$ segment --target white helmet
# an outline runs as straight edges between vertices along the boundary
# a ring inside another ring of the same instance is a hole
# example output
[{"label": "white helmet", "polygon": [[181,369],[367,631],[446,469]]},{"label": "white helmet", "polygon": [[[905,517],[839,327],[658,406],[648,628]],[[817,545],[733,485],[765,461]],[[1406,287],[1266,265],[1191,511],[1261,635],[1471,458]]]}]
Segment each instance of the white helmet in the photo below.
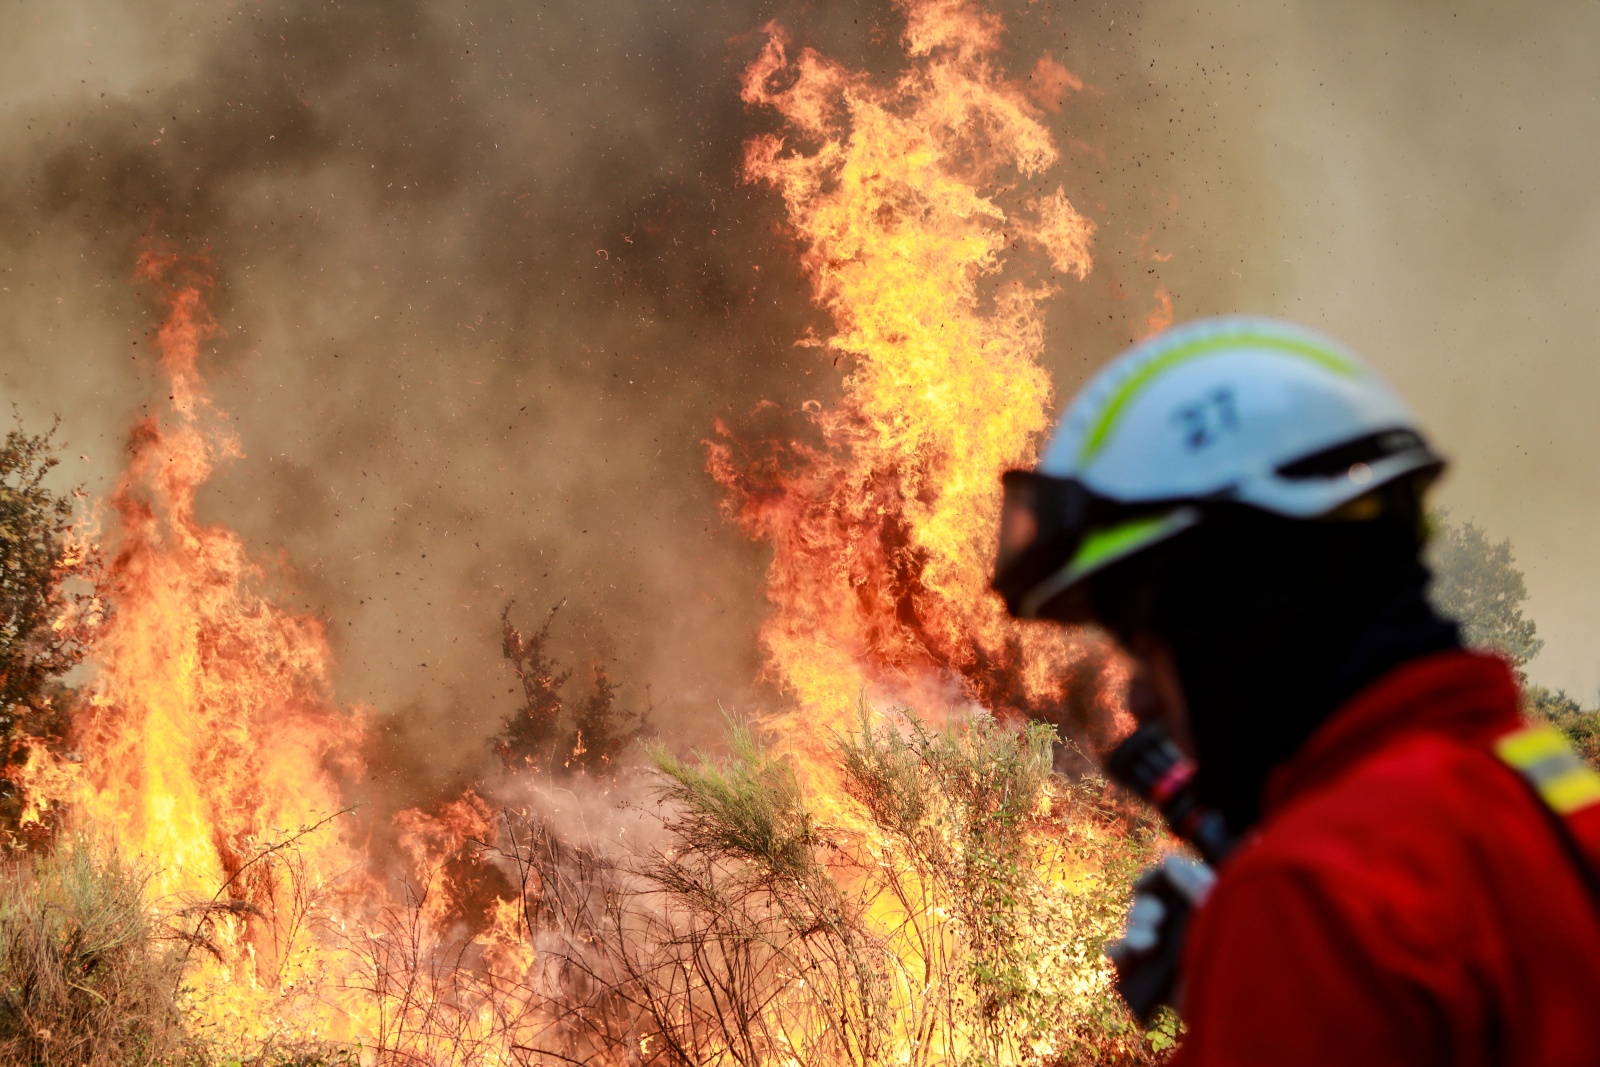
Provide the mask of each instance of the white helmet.
[{"label": "white helmet", "polygon": [[1408,476],[1431,481],[1444,464],[1426,445],[1407,406],[1365,362],[1344,347],[1309,330],[1259,317],[1224,317],[1194,321],[1140,343],[1096,375],[1073,400],[1034,472],[1009,471],[996,584],[1013,614],[1028,618],[1088,575],[1200,522],[1207,503],[1241,504],[1296,520],[1325,517],[1382,486]]}]

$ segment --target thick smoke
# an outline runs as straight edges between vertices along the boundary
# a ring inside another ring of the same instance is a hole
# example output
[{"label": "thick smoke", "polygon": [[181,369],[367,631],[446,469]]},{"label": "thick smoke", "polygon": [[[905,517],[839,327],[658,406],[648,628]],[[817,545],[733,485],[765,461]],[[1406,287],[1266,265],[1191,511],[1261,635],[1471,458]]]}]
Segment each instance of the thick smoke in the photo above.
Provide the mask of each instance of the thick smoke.
[{"label": "thick smoke", "polygon": [[[737,180],[742,140],[775,124],[739,105],[736,80],[772,18],[840,61],[891,76],[901,65],[900,18],[888,0],[836,5],[725,0],[719,3],[297,2],[113,5],[29,0],[11,7],[0,55],[0,393],[35,423],[59,410],[75,457],[66,472],[102,489],[118,466],[123,433],[157,381],[143,356],[150,312],[128,280],[138,240],[152,233],[211,250],[224,326],[209,374],[247,455],[217,476],[203,510],[281,558],[297,604],[328,618],[338,646],[341,697],[375,705],[386,737],[384,773],[419,793],[489,762],[487,740],[515,699],[498,657],[501,606],[534,624],[557,602],[556,649],[571,666],[605,660],[633,705],[654,699],[658,729],[687,741],[714,737],[724,708],[776,699],[755,685],[764,555],[721,521],[701,445],[718,415],[743,432],[804,433],[803,402],[830,399],[845,368],[793,340],[827,325],[810,307],[775,196]],[[1574,535],[1587,511],[1579,407],[1593,362],[1579,359],[1577,304],[1595,263],[1580,241],[1588,203],[1557,137],[1591,75],[1556,18],[1525,24],[1514,51],[1487,10],[1402,18],[1377,3],[1338,9],[1247,4],[1223,18],[1168,4],[1007,3],[1009,70],[1030,81],[1065,150],[1059,179],[1100,229],[1089,281],[1059,280],[1050,355],[1061,395],[1159,317],[1164,292],[1180,316],[1235,309],[1281,312],[1322,325],[1368,352],[1406,387],[1459,465],[1452,501],[1519,546],[1554,658],[1585,638],[1578,575],[1600,571],[1600,556]],[[1556,92],[1567,107],[1525,115],[1517,102]]]},{"label": "thick smoke", "polygon": [[[121,92],[72,84],[22,86],[6,132],[10,167],[0,225],[13,268],[6,274],[7,391],[35,408],[63,410],[74,442],[92,442],[94,476],[114,470],[124,424],[151,387],[140,346],[148,315],[126,281],[137,242],[150,232],[211,251],[227,336],[216,343],[212,382],[243,439],[246,458],[219,476],[205,511],[282,555],[306,607],[331,619],[345,696],[374,704],[421,776],[487,757],[486,739],[512,702],[499,662],[498,611],[512,598],[531,617],[566,599],[557,633],[568,660],[614,659],[613,674],[651,686],[663,717],[716,719],[716,702],[749,699],[760,559],[720,524],[698,445],[717,412],[742,412],[766,397],[793,406],[805,372],[784,351],[806,310],[794,268],[768,251],[775,214],[734,181],[742,118],[730,75],[737,62],[718,25],[759,24],[759,12],[736,10],[663,18],[656,5],[544,10],[506,3],[461,7],[404,3],[378,5],[278,4],[175,15],[155,4],[127,19],[145,32],[95,38],[74,73],[122,65]],[[40,8],[33,45],[72,49],[100,12]]]}]

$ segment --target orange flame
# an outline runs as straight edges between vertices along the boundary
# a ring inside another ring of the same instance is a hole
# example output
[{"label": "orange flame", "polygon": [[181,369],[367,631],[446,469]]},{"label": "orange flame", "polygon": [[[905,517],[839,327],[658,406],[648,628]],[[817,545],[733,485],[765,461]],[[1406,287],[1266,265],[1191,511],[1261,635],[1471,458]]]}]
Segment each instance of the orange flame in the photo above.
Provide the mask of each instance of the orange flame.
[{"label": "orange flame", "polygon": [[[262,1001],[326,972],[309,944],[295,943],[278,921],[284,884],[270,857],[274,845],[331,819],[342,807],[339,778],[359,771],[363,717],[338,707],[329,696],[330,653],[320,621],[284,611],[258,590],[264,579],[237,533],[197,518],[195,496],[219,460],[239,455],[239,445],[206,393],[199,369],[202,343],[219,332],[206,306],[212,283],[202,263],[168,251],[146,250],[139,259],[137,277],[155,288],[167,310],[156,335],[169,397],[167,411],[139,420],[131,434],[128,464],[110,499],[116,517],[107,582],[116,609],[92,650],[98,670],[86,708],[73,725],[83,757],[66,800],[73,822],[112,838],[125,854],[156,862],[153,887],[161,898],[188,904],[189,935],[216,950],[203,958],[195,985],[217,1023],[247,1029],[274,1018]],[[331,826],[296,840],[296,855],[317,891],[329,891],[339,874],[362,869],[361,856]]]},{"label": "orange flame", "polygon": [[92,696],[93,713],[78,724],[86,759],[78,815],[112,831],[124,847],[165,860],[159,886],[168,893],[210,893],[256,842],[318,822],[342,806],[334,772],[353,770],[362,730],[360,718],[336,707],[328,697],[329,651],[320,621],[285,612],[251,587],[261,577],[236,533],[196,519],[194,497],[218,459],[238,455],[238,441],[222,426],[197,373],[200,344],[218,331],[203,303],[211,281],[173,254],[144,253],[138,277],[157,286],[169,308],[157,338],[171,397],[170,416],[145,418],[133,430],[129,464],[111,498],[119,520],[109,578],[118,610],[98,641],[99,674]]},{"label": "orange flame", "polygon": [[491,810],[473,791],[431,813],[403,811],[390,827],[406,880],[403,892],[377,878],[345,804],[341,785],[360,775],[368,716],[336,704],[330,693],[331,652],[320,620],[282,609],[265,591],[269,580],[235,532],[197,517],[196,495],[219,461],[240,454],[237,440],[208,396],[200,370],[202,344],[219,332],[207,306],[212,283],[203,263],[168,251],[146,251],[139,260],[138,279],[154,287],[165,309],[156,337],[170,403],[132,429],[127,469],[112,492],[111,562],[105,575],[115,613],[99,630],[91,655],[98,671],[73,727],[81,757],[58,758],[41,746],[31,750],[23,772],[30,814],[65,810],[71,825],[112,840],[122,854],[151,867],[157,902],[190,947],[187,1007],[202,1036],[236,1057],[255,1054],[275,1042],[320,1041],[369,1050],[362,1062],[402,1062],[433,1066],[522,1063],[514,1048],[551,1024],[547,1000],[529,993],[537,963],[519,898],[505,899],[482,874],[469,843],[494,840]]},{"label": "orange flame", "polygon": [[1083,658],[1083,650],[1059,636],[1014,626],[986,585],[999,522],[998,474],[1029,462],[1050,408],[1051,383],[1038,358],[1044,343],[1041,302],[1054,291],[1050,282],[1006,276],[1007,258],[1018,246],[1034,246],[1058,273],[1082,280],[1091,271],[1094,225],[1076,210],[1062,187],[1030,197],[1019,190],[1038,186],[1059,155],[1024,86],[1003,79],[989,59],[1003,35],[999,19],[966,0],[901,0],[912,67],[886,88],[805,48],[797,54],[777,26],[743,80],[743,100],[782,115],[790,134],[758,136],[745,147],[745,177],[782,193],[817,304],[831,314],[836,330],[825,346],[852,363],[837,405],[811,413],[822,444],[787,443],[754,457],[723,427],[709,447],[709,469],[729,492],[728,509],[747,532],[774,545],[767,592],[774,607],[762,633],[771,672],[797,699],[790,725],[838,724],[863,694],[933,712],[954,703],[976,702],[996,712],[1030,711],[1062,698],[1062,669]]},{"label": "orange flame", "polygon": [[[463,889],[452,881],[450,862],[468,839],[488,837],[489,810],[471,794],[431,816],[405,811],[394,822],[400,852],[420,879],[409,900],[396,901],[369,872],[370,859],[345,824],[341,784],[360,773],[366,715],[336,705],[330,694],[331,653],[320,621],[282,609],[263,590],[267,578],[236,533],[197,518],[195,496],[219,460],[239,455],[239,444],[210,400],[200,373],[201,345],[219,331],[206,306],[212,284],[203,263],[166,251],[146,251],[139,260],[138,279],[153,286],[166,309],[156,336],[170,403],[133,427],[127,469],[110,497],[115,516],[107,581],[116,612],[100,630],[92,653],[98,672],[73,728],[82,763],[54,759],[35,747],[25,768],[30,814],[65,809],[72,823],[114,843],[123,854],[152,866],[154,890],[191,952],[190,1009],[204,1036],[240,1050],[260,1049],[264,1041],[318,1039],[412,1052],[448,1033],[453,1043],[418,1062],[452,1064],[464,1048],[479,1062],[505,1062],[505,1047],[473,1041],[489,990],[469,974],[419,987],[443,947],[464,945],[453,927]],[[515,914],[493,905],[485,940],[499,969],[532,967],[532,958],[506,947],[516,937]]]},{"label": "orange flame", "polygon": [[[1002,471],[1029,464],[1050,416],[1051,383],[1039,360],[1044,343],[1042,302],[1056,290],[1044,267],[1081,282],[1091,272],[1095,227],[1047,175],[1059,155],[1038,106],[1057,107],[1076,76],[1042,60],[1031,83],[1007,80],[991,61],[1004,33],[1001,21],[973,0],[896,0],[908,19],[903,41],[912,65],[887,87],[792,42],[777,25],[743,79],[743,100],[781,115],[788,132],[757,137],[745,145],[744,177],[779,190],[818,306],[830,315],[835,331],[821,346],[849,368],[834,406],[805,405],[821,443],[789,441],[752,451],[719,422],[707,466],[727,492],[726,509],[748,534],[773,545],[767,590],[772,607],[762,632],[768,670],[794,703],[768,721],[819,812],[857,836],[877,865],[854,871],[841,861],[836,878],[869,883],[859,887],[865,919],[889,955],[894,1042],[904,1055],[941,1063],[983,1057],[962,1033],[935,1034],[920,1011],[930,991],[920,985],[957,940],[959,902],[845,802],[833,740],[867,704],[910,706],[925,721],[952,710],[1048,718],[1107,734],[1128,725],[1105,683],[1116,669],[1101,646],[1057,628],[1019,627],[987,587],[997,541]],[[1107,883],[1095,859],[1123,847],[1099,829],[1043,819],[1029,839],[1040,878],[1041,914],[1073,915],[1086,888]],[[1076,1011],[1108,989],[1109,971],[1096,951],[1068,964],[1043,924],[1026,935],[1050,965],[1040,981]],[[1019,1063],[1046,1052],[1010,1050]]]}]

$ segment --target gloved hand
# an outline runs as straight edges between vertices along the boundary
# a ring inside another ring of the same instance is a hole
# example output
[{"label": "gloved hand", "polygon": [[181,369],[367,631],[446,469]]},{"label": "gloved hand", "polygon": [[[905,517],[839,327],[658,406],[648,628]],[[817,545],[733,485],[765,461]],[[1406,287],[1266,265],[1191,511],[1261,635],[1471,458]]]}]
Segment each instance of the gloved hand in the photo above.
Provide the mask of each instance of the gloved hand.
[{"label": "gloved hand", "polygon": [[1122,939],[1108,945],[1105,951],[1118,971],[1118,991],[1140,1022],[1146,1024],[1159,1006],[1176,1001],[1175,988],[1182,944],[1193,911],[1205,901],[1217,879],[1214,871],[1207,864],[1173,853],[1141,875],[1134,887],[1134,897]]}]

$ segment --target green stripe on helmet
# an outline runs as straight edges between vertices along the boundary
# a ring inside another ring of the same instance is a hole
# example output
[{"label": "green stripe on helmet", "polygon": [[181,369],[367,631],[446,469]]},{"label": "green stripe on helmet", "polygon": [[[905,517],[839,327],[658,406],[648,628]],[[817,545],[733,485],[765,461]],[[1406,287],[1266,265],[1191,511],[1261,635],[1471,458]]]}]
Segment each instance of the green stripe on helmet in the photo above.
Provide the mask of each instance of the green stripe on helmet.
[{"label": "green stripe on helmet", "polygon": [[1336,374],[1346,377],[1358,377],[1364,372],[1359,364],[1321,345],[1294,337],[1262,333],[1227,333],[1219,335],[1197,338],[1163,353],[1141,367],[1120,386],[1103,409],[1083,444],[1078,459],[1080,467],[1090,461],[1104,445],[1126,407],[1157,378],[1180,364],[1227,349],[1242,347],[1266,348],[1280,353],[1308,360]]},{"label": "green stripe on helmet", "polygon": [[1197,524],[1200,520],[1200,512],[1192,506],[1182,506],[1164,513],[1144,516],[1087,532],[1070,560],[1054,575],[1031,590],[1021,603],[1021,617],[1034,617],[1049,601],[1088,575]]},{"label": "green stripe on helmet", "polygon": [[1176,531],[1174,522],[1177,512],[1134,519],[1114,526],[1089,532],[1066,567],[1075,577],[1079,577],[1170,535]]}]

